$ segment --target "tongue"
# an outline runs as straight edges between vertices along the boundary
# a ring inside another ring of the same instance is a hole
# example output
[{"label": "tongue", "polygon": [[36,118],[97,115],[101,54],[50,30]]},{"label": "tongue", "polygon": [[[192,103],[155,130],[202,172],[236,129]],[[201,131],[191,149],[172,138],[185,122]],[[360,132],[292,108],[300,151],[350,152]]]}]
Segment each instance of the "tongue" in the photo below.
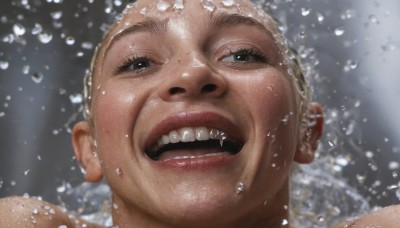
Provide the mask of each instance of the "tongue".
[{"label": "tongue", "polygon": [[161,161],[177,159],[190,159],[188,158],[194,159],[206,156],[223,156],[230,155],[230,153],[228,152],[223,152],[221,148],[197,148],[193,149],[181,149],[169,150],[164,152],[159,156],[157,160]]}]

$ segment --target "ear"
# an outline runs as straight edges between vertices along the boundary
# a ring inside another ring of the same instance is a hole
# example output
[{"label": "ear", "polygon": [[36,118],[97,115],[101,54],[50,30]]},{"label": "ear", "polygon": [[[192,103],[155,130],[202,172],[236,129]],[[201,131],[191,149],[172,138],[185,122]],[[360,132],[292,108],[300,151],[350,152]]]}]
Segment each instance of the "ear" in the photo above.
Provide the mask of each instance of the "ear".
[{"label": "ear", "polygon": [[302,164],[311,163],[314,159],[316,150],[318,146],[319,139],[322,134],[324,122],[323,115],[323,110],[320,104],[316,103],[311,103],[308,108],[307,112],[303,119],[304,121],[302,128],[303,128],[301,132],[301,137],[298,142],[294,158],[295,161]]},{"label": "ear", "polygon": [[102,180],[103,174],[100,163],[99,159],[94,151],[96,150],[90,128],[89,123],[85,121],[82,121],[76,124],[75,124],[72,130],[72,142],[76,158],[82,167],[84,168],[85,172],[84,176],[87,181],[92,182],[98,182]]}]

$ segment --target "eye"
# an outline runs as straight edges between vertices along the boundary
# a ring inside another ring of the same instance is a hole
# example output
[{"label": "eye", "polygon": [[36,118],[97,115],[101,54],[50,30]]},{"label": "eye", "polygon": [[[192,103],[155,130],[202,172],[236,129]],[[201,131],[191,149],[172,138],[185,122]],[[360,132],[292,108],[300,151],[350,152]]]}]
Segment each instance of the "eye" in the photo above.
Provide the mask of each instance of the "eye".
[{"label": "eye", "polygon": [[224,56],[222,59],[223,62],[232,63],[239,63],[243,64],[248,63],[267,63],[268,65],[269,61],[268,59],[263,53],[253,48],[249,48],[251,49],[246,49],[230,50],[228,55]]},{"label": "eye", "polygon": [[121,65],[116,68],[116,73],[118,74],[126,72],[133,72],[138,73],[150,67],[155,63],[148,58],[149,57],[143,56],[134,56],[124,61]]}]

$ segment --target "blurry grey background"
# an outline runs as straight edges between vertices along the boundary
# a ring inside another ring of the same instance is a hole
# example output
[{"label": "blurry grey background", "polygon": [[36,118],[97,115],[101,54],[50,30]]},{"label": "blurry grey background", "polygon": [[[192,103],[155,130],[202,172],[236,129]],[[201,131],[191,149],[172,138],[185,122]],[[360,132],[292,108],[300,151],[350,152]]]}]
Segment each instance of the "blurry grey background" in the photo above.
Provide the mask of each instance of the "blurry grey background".
[{"label": "blurry grey background", "polygon": [[[374,205],[381,206],[398,203],[400,198],[399,184],[400,140],[400,103],[397,99],[400,95],[400,29],[400,0],[281,0],[267,2],[266,7],[275,17],[284,22],[282,28],[287,34],[292,45],[297,48],[306,66],[314,65],[318,73],[309,76],[314,87],[315,99],[324,105],[327,123],[321,155],[330,154],[336,158],[335,162],[329,165],[335,173],[343,170],[344,178]],[[103,31],[116,13],[121,11],[122,0],[14,0],[0,2],[0,190],[0,197],[25,194],[40,196],[51,202],[57,202],[57,187],[69,183],[74,186],[83,181],[81,172],[73,157],[69,130],[76,117],[81,118],[79,111],[81,104],[82,79],[95,47],[101,38]]]}]

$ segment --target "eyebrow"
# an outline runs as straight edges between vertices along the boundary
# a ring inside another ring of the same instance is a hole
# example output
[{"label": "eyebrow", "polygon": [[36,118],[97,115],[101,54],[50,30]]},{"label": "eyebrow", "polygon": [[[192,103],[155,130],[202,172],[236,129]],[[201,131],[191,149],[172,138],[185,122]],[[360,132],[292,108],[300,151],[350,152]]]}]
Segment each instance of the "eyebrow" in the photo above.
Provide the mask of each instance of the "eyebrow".
[{"label": "eyebrow", "polygon": [[233,14],[221,13],[223,14],[219,14],[216,16],[211,18],[210,25],[210,31],[228,27],[234,27],[240,25],[246,25],[253,26],[266,33],[271,39],[275,41],[275,39],[273,33],[266,27],[261,23],[255,19],[250,17],[237,14]]},{"label": "eyebrow", "polygon": [[135,33],[146,32],[156,34],[161,33],[166,31],[166,26],[168,22],[168,20],[167,19],[162,21],[158,19],[150,17],[149,17],[142,21],[125,28],[121,30],[115,35],[111,37],[111,39],[110,43],[105,51],[104,56],[106,56],[108,51],[110,50],[114,43],[119,40],[123,37],[130,34]]}]

